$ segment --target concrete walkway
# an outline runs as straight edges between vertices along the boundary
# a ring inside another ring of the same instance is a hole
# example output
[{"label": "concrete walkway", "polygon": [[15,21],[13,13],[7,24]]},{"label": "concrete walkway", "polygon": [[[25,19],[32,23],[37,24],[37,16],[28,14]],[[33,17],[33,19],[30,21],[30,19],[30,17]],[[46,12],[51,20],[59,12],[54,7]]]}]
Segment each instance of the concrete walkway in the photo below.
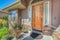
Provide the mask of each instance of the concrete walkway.
[{"label": "concrete walkway", "polygon": [[41,39],[34,39],[30,36],[27,37],[22,40],[53,40],[53,37],[51,36],[43,35],[43,38]]},{"label": "concrete walkway", "polygon": [[31,36],[27,36],[27,37],[22,40],[34,40]]}]

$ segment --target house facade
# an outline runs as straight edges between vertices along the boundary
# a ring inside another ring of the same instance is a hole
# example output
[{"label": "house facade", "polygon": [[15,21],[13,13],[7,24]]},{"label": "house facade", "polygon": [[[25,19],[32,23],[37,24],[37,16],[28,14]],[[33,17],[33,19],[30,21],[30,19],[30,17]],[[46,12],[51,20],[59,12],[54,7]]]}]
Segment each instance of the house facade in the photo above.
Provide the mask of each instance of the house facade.
[{"label": "house facade", "polygon": [[[20,0],[18,1],[17,1],[8,7],[4,8],[3,10],[10,12],[8,13],[10,14],[15,13],[16,14],[15,17],[16,20],[14,21],[21,23],[20,25],[24,27],[30,28],[28,27],[30,27],[34,30],[38,30],[42,31],[45,25],[51,25],[55,27],[58,27],[60,24],[59,20],[60,21],[59,17],[60,19],[60,10],[59,12],[60,8],[60,5],[59,4],[60,0],[28,0],[30,1],[26,0]],[[11,18],[11,15],[10,16]]]}]

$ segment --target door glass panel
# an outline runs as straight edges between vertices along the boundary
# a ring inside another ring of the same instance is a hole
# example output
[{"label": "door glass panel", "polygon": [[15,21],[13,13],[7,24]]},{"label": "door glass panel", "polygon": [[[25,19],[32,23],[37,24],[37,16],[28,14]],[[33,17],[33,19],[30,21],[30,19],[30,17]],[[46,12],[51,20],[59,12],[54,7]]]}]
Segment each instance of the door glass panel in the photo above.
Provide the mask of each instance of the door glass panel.
[{"label": "door glass panel", "polygon": [[44,6],[44,10],[45,16],[45,24],[48,25],[49,23],[49,2],[46,2]]},{"label": "door glass panel", "polygon": [[31,31],[32,27],[32,6],[29,6],[28,10],[28,14],[29,24],[29,28]]},{"label": "door glass panel", "polygon": [[32,7],[30,6],[28,10],[28,12],[29,22],[32,22]]}]

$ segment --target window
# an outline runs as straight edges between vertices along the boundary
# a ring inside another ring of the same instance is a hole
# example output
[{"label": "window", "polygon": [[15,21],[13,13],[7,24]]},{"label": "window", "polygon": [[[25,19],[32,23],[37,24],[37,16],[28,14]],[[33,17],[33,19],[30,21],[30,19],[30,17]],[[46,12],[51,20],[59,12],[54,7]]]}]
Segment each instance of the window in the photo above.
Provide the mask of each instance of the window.
[{"label": "window", "polygon": [[29,21],[32,22],[32,6],[30,6],[28,10],[28,13]]},{"label": "window", "polygon": [[14,11],[10,12],[9,17],[10,22],[11,21],[15,21],[17,16],[17,11]]},{"label": "window", "polygon": [[45,20],[45,25],[48,25],[49,23],[49,2],[50,1],[44,3],[44,20],[45,18],[44,22]]}]

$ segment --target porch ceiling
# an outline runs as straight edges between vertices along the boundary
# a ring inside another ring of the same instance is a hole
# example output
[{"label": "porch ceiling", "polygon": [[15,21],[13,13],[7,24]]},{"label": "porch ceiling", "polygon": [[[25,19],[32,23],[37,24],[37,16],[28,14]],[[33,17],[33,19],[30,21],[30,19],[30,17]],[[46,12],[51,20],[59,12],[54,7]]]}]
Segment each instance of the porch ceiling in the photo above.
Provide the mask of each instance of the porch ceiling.
[{"label": "porch ceiling", "polygon": [[20,2],[22,1],[18,1],[14,3],[7,7],[1,10],[3,10],[8,11],[14,9],[25,9],[26,7]]}]

